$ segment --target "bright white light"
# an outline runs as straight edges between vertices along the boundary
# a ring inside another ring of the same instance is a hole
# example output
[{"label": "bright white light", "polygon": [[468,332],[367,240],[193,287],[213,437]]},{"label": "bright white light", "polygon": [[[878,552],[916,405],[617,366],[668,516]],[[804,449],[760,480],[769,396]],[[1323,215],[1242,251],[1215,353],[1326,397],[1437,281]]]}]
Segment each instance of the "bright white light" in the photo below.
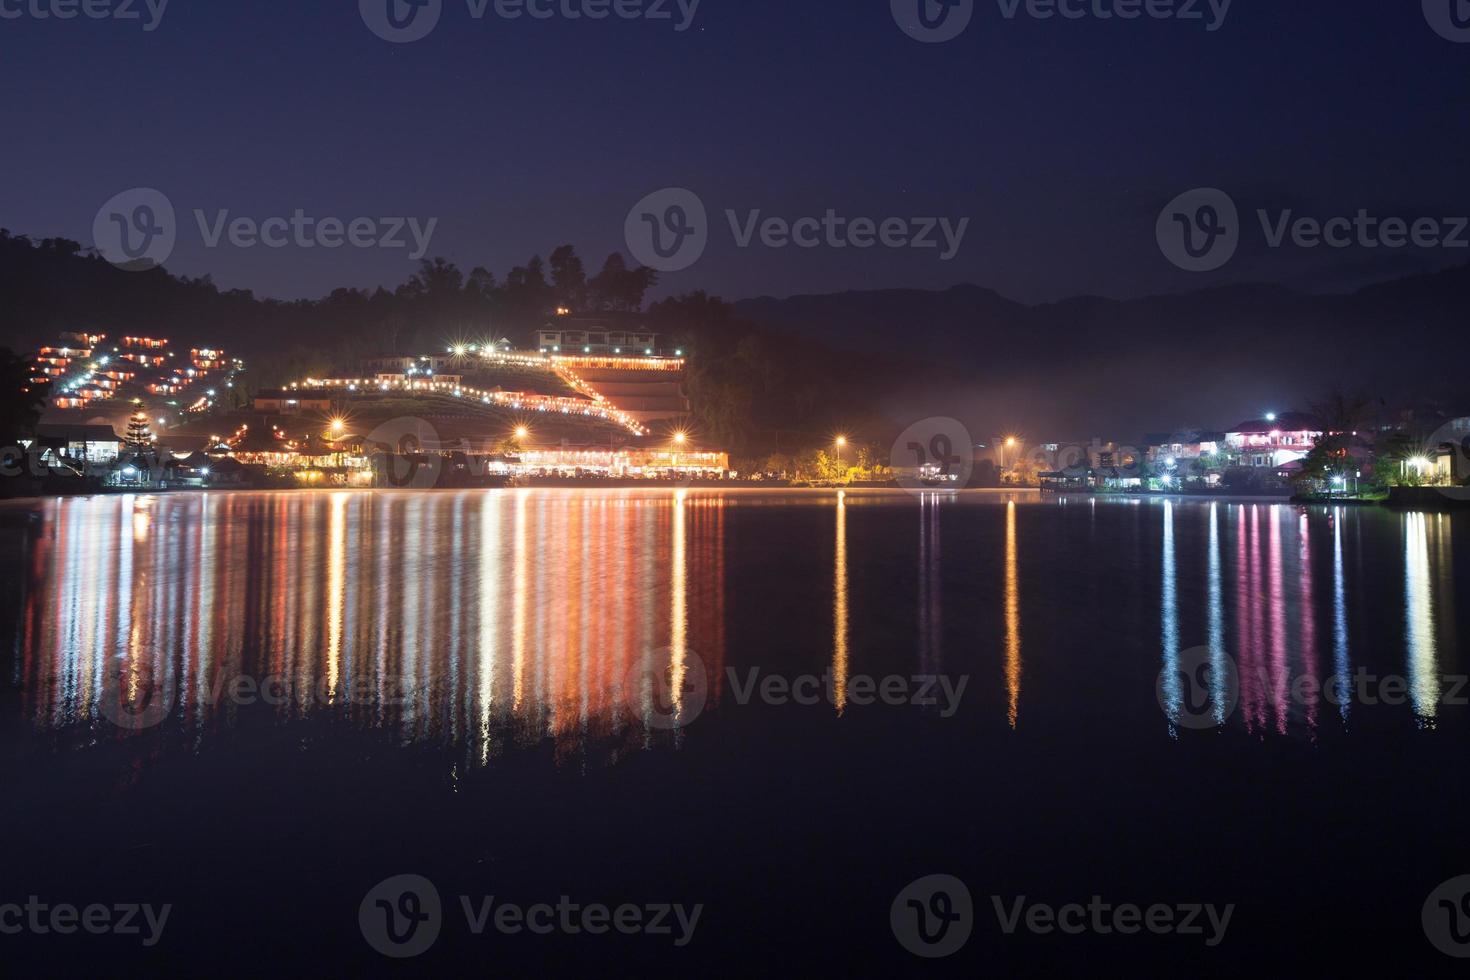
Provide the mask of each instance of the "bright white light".
[{"label": "bright white light", "polygon": [[1272,412],[1266,414],[1266,420],[1269,422],[1275,422],[1278,417],[1276,413]]}]

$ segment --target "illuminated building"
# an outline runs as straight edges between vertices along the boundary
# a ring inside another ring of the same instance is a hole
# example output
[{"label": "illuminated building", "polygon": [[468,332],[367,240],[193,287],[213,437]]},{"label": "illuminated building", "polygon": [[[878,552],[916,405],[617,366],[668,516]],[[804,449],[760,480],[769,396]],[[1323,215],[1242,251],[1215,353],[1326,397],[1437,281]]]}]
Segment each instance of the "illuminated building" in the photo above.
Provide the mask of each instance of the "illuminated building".
[{"label": "illuminated building", "polygon": [[615,314],[606,314],[598,316],[576,316],[558,311],[559,315],[537,333],[537,347],[543,353],[616,355],[654,355],[670,353],[663,348],[661,336],[647,327],[640,317],[621,317]]},{"label": "illuminated building", "polygon": [[106,345],[106,334],[62,333],[56,346],[41,347],[36,357],[35,382],[50,382],[52,407],[64,410],[86,410],[96,403],[147,396],[169,399],[185,394],[191,396],[189,411],[201,412],[212,406],[218,387],[230,386],[235,373],[243,369],[243,362],[226,358],[224,351],[213,348],[191,348],[187,364],[177,361],[167,339],[130,336],[120,338],[115,345]]},{"label": "illuminated building", "polygon": [[1313,417],[1297,413],[1284,413],[1242,423],[1233,430],[1225,434],[1225,445],[1232,462],[1239,466],[1278,469],[1288,463],[1305,459],[1323,433],[1322,423]]},{"label": "illuminated building", "polygon": [[110,425],[49,424],[43,423],[37,427],[36,444],[44,448],[43,459],[48,452],[66,456],[72,460],[93,463],[110,462],[118,458],[123,442]]},{"label": "illuminated building", "polygon": [[264,389],[255,394],[252,404],[256,412],[289,415],[296,415],[308,412],[329,412],[332,407],[332,399],[330,395],[320,390]]},{"label": "illuminated building", "polygon": [[595,475],[616,478],[655,478],[668,473],[715,476],[727,473],[729,469],[729,454],[712,451],[657,449],[613,449],[585,447],[531,450],[520,452],[518,470],[523,474],[547,473],[564,476]]}]

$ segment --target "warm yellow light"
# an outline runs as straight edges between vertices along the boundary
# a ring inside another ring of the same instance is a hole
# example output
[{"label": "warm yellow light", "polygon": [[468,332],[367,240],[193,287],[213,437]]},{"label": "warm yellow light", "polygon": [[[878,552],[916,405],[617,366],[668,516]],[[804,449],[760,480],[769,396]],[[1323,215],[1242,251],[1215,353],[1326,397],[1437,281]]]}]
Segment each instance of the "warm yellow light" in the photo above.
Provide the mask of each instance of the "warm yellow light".
[{"label": "warm yellow light", "polygon": [[673,437],[674,444],[684,445],[687,441],[688,437],[686,433],[682,432],[676,432]]},{"label": "warm yellow light", "polygon": [[331,431],[335,434],[339,434],[343,432],[345,428],[345,424],[343,420],[339,419],[335,419],[331,421]]},{"label": "warm yellow light", "polygon": [[524,426],[516,427],[515,434],[515,438],[518,440],[525,440],[529,435],[529,429]]},{"label": "warm yellow light", "polygon": [[836,446],[839,448],[845,448],[849,442],[846,436],[838,436],[835,441]]},{"label": "warm yellow light", "polygon": [[1009,448],[1014,447],[1017,442],[1016,438],[1013,436],[1007,438],[1005,445]]}]

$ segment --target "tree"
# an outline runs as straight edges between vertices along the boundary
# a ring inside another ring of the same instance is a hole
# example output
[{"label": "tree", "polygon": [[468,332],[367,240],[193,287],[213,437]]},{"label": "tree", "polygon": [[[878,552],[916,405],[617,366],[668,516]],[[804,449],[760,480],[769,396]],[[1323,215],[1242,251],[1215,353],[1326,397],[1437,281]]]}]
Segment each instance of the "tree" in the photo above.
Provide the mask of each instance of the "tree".
[{"label": "tree", "polygon": [[138,411],[129,418],[127,433],[125,441],[127,448],[136,451],[141,451],[152,447],[152,438],[147,417],[144,412]]},{"label": "tree", "polygon": [[605,262],[601,271],[588,283],[589,303],[594,310],[609,311],[635,312],[641,309],[648,290],[658,283],[658,275],[655,270],[644,267],[629,269],[621,253],[612,253]]},{"label": "tree", "polygon": [[584,264],[571,245],[561,245],[551,253],[549,264],[557,305],[573,311],[582,311],[587,305],[587,279]]},{"label": "tree", "polygon": [[483,267],[476,266],[470,273],[465,283],[464,290],[468,297],[487,301],[493,298],[497,288],[497,282],[493,273]]},{"label": "tree", "polygon": [[460,293],[463,287],[463,275],[456,265],[441,257],[437,257],[432,260],[426,259],[421,260],[419,272],[413,278],[420,286],[419,292],[430,297],[451,297]]},{"label": "tree", "polygon": [[1350,433],[1359,431],[1368,427],[1373,400],[1366,392],[1358,391],[1349,393],[1340,387],[1334,387],[1323,395],[1309,402],[1308,409],[1321,423],[1327,433]]},{"label": "tree", "polygon": [[31,378],[34,369],[32,363],[6,348],[0,348],[0,439],[9,444],[31,436],[40,417],[40,410],[46,399],[49,385],[34,383]]}]

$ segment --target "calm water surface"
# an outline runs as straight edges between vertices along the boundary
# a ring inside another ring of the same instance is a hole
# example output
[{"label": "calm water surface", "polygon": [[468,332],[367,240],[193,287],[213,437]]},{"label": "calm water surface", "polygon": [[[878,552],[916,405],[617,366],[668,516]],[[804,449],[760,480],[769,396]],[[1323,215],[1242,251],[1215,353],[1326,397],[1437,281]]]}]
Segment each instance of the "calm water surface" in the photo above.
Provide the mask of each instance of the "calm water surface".
[{"label": "calm water surface", "polygon": [[[1470,870],[1463,777],[1468,688],[1461,615],[1470,605],[1466,517],[1236,500],[1103,500],[1000,493],[524,490],[458,493],[339,492],[98,497],[0,506],[5,586],[0,599],[9,830],[17,888],[87,895],[144,889],[177,903],[178,930],[156,956],[173,966],[217,960],[225,936],[263,935],[238,961],[380,966],[356,930],[356,904],[375,881],[405,871],[431,876],[445,893],[705,903],[700,936],[675,959],[701,970],[757,952],[775,968],[843,964],[879,974],[913,965],[887,932],[888,903],[910,879],[936,872],[964,877],[981,907],[976,939],[946,966],[1040,973],[1098,954],[1225,973],[1341,954],[1342,931],[1371,925],[1408,965],[1420,956],[1419,903],[1439,881]],[[1179,937],[998,937],[989,895],[1237,903],[1231,941],[1208,951]],[[453,936],[418,963],[429,969],[481,957],[533,964],[550,948],[536,937]],[[671,954],[650,937],[584,938],[557,953],[616,972]],[[137,953],[90,937],[91,948],[128,973]]]}]

